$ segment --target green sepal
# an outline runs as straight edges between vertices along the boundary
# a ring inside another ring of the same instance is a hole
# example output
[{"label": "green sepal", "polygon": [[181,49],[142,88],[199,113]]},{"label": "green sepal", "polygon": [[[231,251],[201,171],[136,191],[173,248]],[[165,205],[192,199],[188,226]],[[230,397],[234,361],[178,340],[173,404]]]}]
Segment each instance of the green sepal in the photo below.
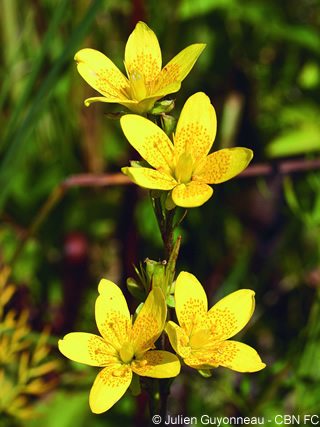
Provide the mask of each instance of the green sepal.
[{"label": "green sepal", "polygon": [[175,130],[177,125],[177,119],[169,115],[163,114],[161,117],[161,121],[162,127],[165,132],[168,135],[169,139]]},{"label": "green sepal", "polygon": [[147,258],[145,261],[146,263],[146,274],[148,279],[152,285],[152,288],[159,287],[165,292],[165,285],[166,267],[166,263],[164,262],[158,262],[151,260]]},{"label": "green sepal", "polygon": [[150,114],[157,115],[168,113],[173,110],[173,109],[175,106],[175,100],[165,100],[161,101],[157,101],[154,105],[154,106],[149,112]]},{"label": "green sepal", "polygon": [[104,113],[104,115],[107,119],[112,120],[120,120],[122,116],[123,116],[130,113],[130,111],[126,112],[127,111],[119,111],[121,112],[111,113]]},{"label": "green sepal", "polygon": [[168,307],[173,308],[175,308],[175,300],[174,295],[169,295],[166,300],[166,302],[168,306]]},{"label": "green sepal", "polygon": [[151,190],[150,191],[150,196],[155,199],[158,198],[160,198],[164,192],[163,190],[159,190],[153,189]]},{"label": "green sepal", "polygon": [[137,396],[141,394],[140,379],[139,375],[138,375],[133,372],[132,380],[129,387],[132,395],[135,396]]},{"label": "green sepal", "polygon": [[171,210],[175,208],[176,206],[172,199],[172,192],[170,191],[167,196],[165,203],[165,207],[167,210]]},{"label": "green sepal", "polygon": [[181,236],[178,236],[171,253],[168,263],[167,268],[172,276],[172,279],[171,284],[173,284],[173,279],[175,271],[176,264],[180,248],[181,244]]},{"label": "green sepal", "polygon": [[211,377],[212,375],[212,374],[211,370],[207,369],[198,369],[198,372],[202,377],[207,378]]},{"label": "green sepal", "polygon": [[152,287],[160,287],[164,292],[164,288],[166,273],[166,262],[161,262],[156,265],[155,264],[153,278],[152,283]]},{"label": "green sepal", "polygon": [[134,160],[130,160],[130,165],[131,167],[142,168],[151,168],[150,164],[146,161],[144,160],[138,161]]},{"label": "green sepal", "polygon": [[143,301],[146,299],[146,295],[145,290],[144,290],[142,285],[140,284],[134,279],[130,277],[126,280],[127,287],[131,295],[141,301]]},{"label": "green sepal", "polygon": [[175,283],[177,282],[174,281],[169,288],[168,291],[170,294],[174,294],[175,288]]},{"label": "green sepal", "polygon": [[174,279],[176,267],[176,264],[178,256],[181,243],[181,236],[179,236],[176,241],[172,250],[166,269],[166,278],[165,287],[166,291],[165,295],[168,296],[174,293],[175,285]]},{"label": "green sepal", "polygon": [[133,323],[134,323],[143,306],[144,304],[144,302],[141,302],[137,308],[133,316]]},{"label": "green sepal", "polygon": [[144,291],[143,291],[145,295],[143,300],[145,300],[146,296],[149,294],[150,288],[150,281],[149,281],[145,270],[141,262],[140,263],[140,271],[134,264],[133,266],[137,275],[138,279],[133,279],[141,290],[144,289]]}]

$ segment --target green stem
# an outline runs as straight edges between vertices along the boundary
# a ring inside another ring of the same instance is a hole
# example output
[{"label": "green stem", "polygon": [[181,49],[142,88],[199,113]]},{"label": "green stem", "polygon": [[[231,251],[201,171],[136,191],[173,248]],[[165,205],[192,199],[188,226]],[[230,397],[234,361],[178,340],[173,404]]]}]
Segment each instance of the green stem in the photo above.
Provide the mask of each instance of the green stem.
[{"label": "green stem", "polygon": [[173,224],[176,208],[175,208],[171,210],[170,211],[166,210],[165,232],[163,236],[162,236],[164,244],[164,248],[165,260],[169,260],[172,251],[173,237],[174,228]]},{"label": "green stem", "polygon": [[173,378],[165,379],[158,379],[150,378],[148,382],[147,388],[149,395],[149,425],[154,426],[152,419],[154,415],[160,416],[161,421],[157,425],[161,426],[165,426],[165,420],[167,409],[167,403],[170,392],[170,388],[174,379]]},{"label": "green stem", "polygon": [[147,385],[147,389],[149,394],[149,427],[154,426],[152,419],[154,415],[159,415],[158,413],[159,401],[159,395],[158,382],[155,378],[150,378]]},{"label": "green stem", "polygon": [[173,379],[159,379],[159,385],[160,403],[160,407],[159,414],[161,418],[161,425],[165,425],[164,421],[165,421],[166,414],[167,410],[167,404],[170,392],[170,387],[172,383]]},{"label": "green stem", "polygon": [[172,249],[174,227],[174,219],[176,208],[170,210],[163,208],[160,197],[153,198],[151,193],[150,197],[151,197],[152,204],[156,217],[159,227],[164,246],[164,259],[169,260]]}]

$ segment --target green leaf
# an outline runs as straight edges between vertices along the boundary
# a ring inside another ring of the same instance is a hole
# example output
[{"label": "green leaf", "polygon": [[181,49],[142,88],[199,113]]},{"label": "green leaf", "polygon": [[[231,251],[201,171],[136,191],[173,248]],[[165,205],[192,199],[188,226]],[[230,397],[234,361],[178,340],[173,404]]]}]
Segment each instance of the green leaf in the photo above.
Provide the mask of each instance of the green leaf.
[{"label": "green leaf", "polygon": [[298,80],[299,86],[305,89],[313,89],[319,86],[320,80],[320,68],[317,62],[307,62],[303,67],[299,76]]},{"label": "green leaf", "polygon": [[301,155],[309,152],[320,151],[320,128],[314,125],[305,125],[299,129],[290,131],[276,138],[267,145],[266,151],[266,155],[271,158],[282,157],[297,155]]},{"label": "green leaf", "polygon": [[69,0],[64,0],[59,2],[54,15],[50,21],[50,26],[41,44],[41,50],[33,63],[32,72],[24,92],[19,101],[14,113],[11,117],[5,130],[5,135],[2,142],[2,147],[8,147],[2,162],[0,170],[0,211],[7,199],[13,180],[9,178],[15,173],[24,157],[25,153],[25,146],[31,133],[39,119],[45,110],[45,105],[54,91],[58,80],[60,80],[63,70],[67,69],[66,65],[72,63],[74,54],[80,42],[86,34],[96,16],[97,11],[104,5],[100,0],[94,0],[91,4],[82,20],[79,23],[71,35],[62,52],[49,69],[47,76],[33,98],[32,103],[25,117],[21,120],[22,115],[29,103],[30,96],[36,84],[38,86],[38,79],[41,68],[48,51],[48,47],[61,23],[63,17],[69,6]]}]

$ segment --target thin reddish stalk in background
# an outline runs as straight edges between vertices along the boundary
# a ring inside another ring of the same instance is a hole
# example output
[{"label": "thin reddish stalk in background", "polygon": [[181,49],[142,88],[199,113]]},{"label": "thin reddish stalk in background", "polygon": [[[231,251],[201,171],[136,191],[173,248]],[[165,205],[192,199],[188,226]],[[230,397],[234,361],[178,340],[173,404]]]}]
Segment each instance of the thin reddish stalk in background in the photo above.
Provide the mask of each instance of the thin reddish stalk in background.
[{"label": "thin reddish stalk in background", "polygon": [[[16,260],[24,246],[25,242],[36,233],[48,215],[61,200],[64,196],[69,188],[76,187],[105,187],[117,185],[123,185],[134,184],[129,178],[121,173],[116,173],[112,174],[103,174],[99,175],[93,174],[85,174],[73,175],[65,179],[62,183],[55,187],[37,214],[35,218],[22,238],[18,247],[10,261],[10,265]],[[267,176],[277,174],[286,174],[306,171],[320,168],[320,158],[314,159],[291,159],[279,161],[272,163],[263,163],[250,165],[242,172],[237,176],[240,178],[246,178],[262,176]]]}]

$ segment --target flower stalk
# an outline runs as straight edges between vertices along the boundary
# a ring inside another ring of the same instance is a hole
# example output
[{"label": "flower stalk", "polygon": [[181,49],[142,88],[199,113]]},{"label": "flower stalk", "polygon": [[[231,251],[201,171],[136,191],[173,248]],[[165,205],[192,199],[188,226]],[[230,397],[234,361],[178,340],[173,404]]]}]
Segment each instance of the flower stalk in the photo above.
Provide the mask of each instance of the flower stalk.
[{"label": "flower stalk", "polygon": [[[136,184],[150,190],[150,197],[163,242],[165,261],[145,260],[146,267],[135,268],[138,279],[127,278],[128,291],[141,302],[134,315],[130,315],[126,301],[120,289],[111,281],[102,278],[98,288],[99,294],[95,308],[97,325],[101,336],[85,333],[69,333],[58,343],[59,351],[73,361],[101,368],[91,389],[89,401],[92,412],[99,414],[108,410],[122,397],[129,387],[135,396],[140,392],[140,377],[149,397],[150,426],[153,424],[152,416],[160,416],[160,425],[165,425],[167,405],[172,380],[180,373],[181,359],[205,377],[211,376],[211,369],[221,366],[240,372],[257,372],[265,366],[253,348],[229,339],[246,325],[254,311],[254,291],[240,290],[222,300],[208,311],[208,302],[204,289],[193,275],[183,271],[174,282],[175,270],[181,238],[173,245],[175,229],[185,217],[188,209],[200,206],[209,200],[213,193],[212,184],[219,184],[236,176],[247,167],[253,156],[252,150],[241,147],[223,149],[210,154],[217,127],[215,110],[208,96],[201,92],[192,95],[185,104],[178,120],[169,115],[175,104],[174,100],[158,101],[167,94],[177,92],[204,48],[206,44],[194,44],[183,50],[163,68],[161,52],[157,37],[146,24],[139,22],[127,42],[124,61],[127,77],[122,73],[108,57],[92,49],[82,49],[75,56],[79,73],[101,95],[87,99],[84,104],[88,106],[93,102],[116,103],[125,106],[130,112],[107,113],[109,119],[119,119],[125,137],[141,156],[142,161],[131,161],[131,167],[122,167],[122,172]],[[175,308],[179,325],[171,321],[170,308]],[[185,209],[181,217],[175,222],[177,206]],[[169,347],[169,341],[176,355]]]},{"label": "flower stalk", "polygon": [[163,207],[161,202],[161,198],[159,197],[154,198],[151,191],[151,200],[152,204],[158,224],[164,246],[164,256],[165,260],[169,260],[171,254],[174,234],[174,219],[176,208],[169,210]]}]

